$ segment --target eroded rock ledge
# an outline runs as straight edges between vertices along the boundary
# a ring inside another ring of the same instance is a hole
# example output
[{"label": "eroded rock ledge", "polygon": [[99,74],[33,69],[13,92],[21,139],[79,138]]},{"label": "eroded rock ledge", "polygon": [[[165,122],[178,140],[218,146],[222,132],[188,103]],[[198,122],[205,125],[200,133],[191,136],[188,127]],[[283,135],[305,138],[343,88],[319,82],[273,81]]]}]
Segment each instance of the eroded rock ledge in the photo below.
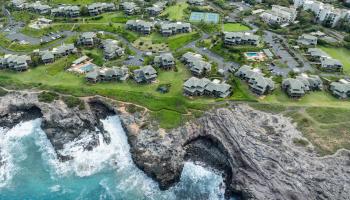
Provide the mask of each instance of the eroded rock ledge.
[{"label": "eroded rock ledge", "polygon": [[[64,144],[80,137],[86,133],[97,137],[84,147],[89,150],[98,145],[97,133],[103,133],[105,142],[109,142],[109,135],[104,132],[100,119],[117,113],[127,133],[134,162],[151,177],[158,181],[161,189],[166,189],[173,185],[179,180],[184,162],[188,160],[200,161],[225,173],[225,178],[227,189],[227,197],[231,193],[240,194],[243,199],[290,199],[294,200],[315,199],[349,199],[350,193],[350,155],[348,151],[343,150],[332,156],[324,157],[318,157],[314,152],[312,146],[300,147],[294,145],[293,138],[301,138],[302,134],[296,130],[294,125],[286,118],[282,116],[269,114],[254,110],[246,105],[233,105],[229,108],[220,108],[209,112],[199,119],[176,129],[168,131],[159,128],[155,122],[150,121],[149,113],[144,109],[128,109],[129,104],[121,103],[115,104],[99,97],[85,99],[87,109],[83,110],[76,108],[70,109],[61,101],[55,101],[50,104],[39,102],[35,92],[13,92],[0,99],[0,126],[10,128],[23,121],[42,117],[42,127],[58,153]],[[60,157],[64,160],[70,158]]]},{"label": "eroded rock ledge", "polygon": [[45,132],[54,147],[59,158],[63,160],[70,159],[59,154],[59,150],[63,149],[64,144],[65,144],[88,134],[92,136],[92,140],[83,147],[87,150],[90,150],[99,144],[98,134],[102,133],[106,142],[109,142],[109,135],[104,131],[103,126],[100,121],[100,119],[104,119],[107,115],[113,115],[115,114],[114,110],[110,109],[92,101],[86,103],[86,109],[82,110],[78,108],[68,108],[64,102],[60,100],[57,100],[50,103],[39,102],[38,97],[38,93],[34,92],[12,92],[7,95],[0,98],[0,127],[11,128],[21,122],[41,118],[42,120],[41,127]]},{"label": "eroded rock ledge", "polygon": [[293,142],[293,138],[299,138],[303,136],[288,119],[282,116],[269,114],[254,110],[246,105],[236,105],[229,108],[222,108],[210,111],[195,122],[189,123],[182,127],[166,132],[162,130],[141,130],[137,132],[129,131],[134,160],[141,169],[159,181],[161,188],[165,189],[178,181],[184,161],[188,159],[202,161],[226,173],[227,194],[232,192],[240,195],[244,199],[289,199],[293,200],[318,199],[349,199],[350,193],[350,155],[348,151],[339,151],[336,155],[325,157],[318,157],[311,146],[305,147],[298,147]]}]

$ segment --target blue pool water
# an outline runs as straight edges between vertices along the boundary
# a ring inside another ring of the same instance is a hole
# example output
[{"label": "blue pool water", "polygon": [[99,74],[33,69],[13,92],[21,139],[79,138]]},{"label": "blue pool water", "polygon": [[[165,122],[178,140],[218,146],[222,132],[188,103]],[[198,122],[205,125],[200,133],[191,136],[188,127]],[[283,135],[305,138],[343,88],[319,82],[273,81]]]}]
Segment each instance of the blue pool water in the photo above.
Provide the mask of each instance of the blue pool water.
[{"label": "blue pool water", "polygon": [[111,144],[105,144],[100,136],[100,145],[92,151],[87,152],[82,149],[82,145],[90,140],[89,136],[67,144],[61,154],[75,157],[71,161],[63,163],[58,161],[53,148],[40,127],[41,121],[39,119],[23,123],[10,130],[0,129],[0,163],[4,163],[0,167],[0,200],[30,200],[43,199],[58,200],[62,199],[97,200],[118,200],[151,199],[158,200],[164,199],[168,200],[177,199],[224,199],[224,188],[223,179],[221,175],[191,162],[186,163],[179,183],[166,191],[160,191],[157,184],[134,165],[132,161],[126,136],[122,128],[118,117],[114,116],[102,121],[104,126],[111,136]]},{"label": "blue pool water", "polygon": [[260,55],[256,52],[248,52],[244,54],[246,54],[246,56],[251,57],[256,57]]},{"label": "blue pool water", "polygon": [[86,65],[85,65],[79,68],[84,72],[89,72],[93,70],[94,68],[95,70],[96,65],[95,65],[91,63]]}]

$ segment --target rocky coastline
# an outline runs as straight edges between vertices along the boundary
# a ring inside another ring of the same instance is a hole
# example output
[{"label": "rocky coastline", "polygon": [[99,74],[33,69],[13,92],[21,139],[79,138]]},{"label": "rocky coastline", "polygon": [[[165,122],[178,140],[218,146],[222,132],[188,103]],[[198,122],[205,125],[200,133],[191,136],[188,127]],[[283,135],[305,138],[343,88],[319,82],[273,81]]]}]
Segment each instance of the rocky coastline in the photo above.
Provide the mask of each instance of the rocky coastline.
[{"label": "rocky coastline", "polygon": [[157,122],[151,120],[150,113],[144,108],[134,106],[127,103],[117,102],[100,97],[84,98],[85,109],[69,108],[60,100],[56,100],[51,103],[45,103],[38,100],[38,92],[28,91],[17,92],[9,92],[6,96],[0,97],[0,127],[10,128],[21,122],[38,118],[42,118],[42,127],[62,162],[70,158],[58,154],[65,144],[87,134],[93,135],[92,140],[83,148],[90,150],[99,145],[97,137],[99,133],[103,134],[105,142],[109,143],[109,135],[104,130],[100,120],[112,115],[118,115],[127,134],[131,149],[132,158],[137,166],[158,182],[161,189],[166,189],[174,185],[180,178],[183,166],[186,160],[198,161],[223,172],[226,184],[226,196],[233,194],[239,195],[243,199],[289,199],[294,200],[315,199],[349,199],[350,193],[350,153],[344,149],[339,151],[334,155],[320,158],[315,152],[311,144],[306,147],[301,147],[294,144],[292,139],[304,137],[287,118],[255,110],[244,104],[234,105],[224,108],[218,108],[206,113],[200,118],[172,130],[166,130],[159,128]]}]

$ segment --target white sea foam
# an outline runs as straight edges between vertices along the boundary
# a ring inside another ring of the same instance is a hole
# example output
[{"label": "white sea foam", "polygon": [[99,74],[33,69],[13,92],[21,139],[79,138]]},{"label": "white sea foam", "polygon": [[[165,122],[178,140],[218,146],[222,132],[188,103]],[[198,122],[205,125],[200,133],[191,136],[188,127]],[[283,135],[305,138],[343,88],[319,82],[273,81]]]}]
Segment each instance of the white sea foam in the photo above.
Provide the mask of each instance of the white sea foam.
[{"label": "white sea foam", "polygon": [[[59,162],[53,147],[48,139],[46,135],[40,127],[41,119],[23,123],[10,130],[0,130],[0,151],[2,159],[1,161],[5,164],[0,167],[0,190],[3,185],[8,185],[12,178],[20,168],[18,162],[26,158],[25,148],[22,144],[24,139],[29,135],[34,138],[35,145],[39,147],[44,164],[50,173],[53,180],[62,180],[67,177],[71,178],[75,176],[83,177],[92,176],[106,170],[114,169],[114,172],[108,173],[110,177],[100,179],[99,183],[100,187],[104,189],[99,195],[99,199],[164,199],[168,200],[183,199],[196,199],[201,198],[214,199],[224,199],[223,196],[224,189],[222,176],[213,172],[210,170],[190,162],[185,163],[182,175],[178,184],[166,191],[160,191],[157,184],[134,165],[131,157],[130,150],[126,135],[117,116],[114,116],[102,121],[104,128],[110,135],[111,141],[107,145],[103,140],[102,135],[99,135],[99,145],[91,151],[84,151],[83,146],[91,141],[91,136],[87,135],[78,140],[66,144],[60,153],[74,158],[66,162]],[[75,192],[69,190],[74,189],[68,187],[61,183],[56,185],[55,183],[47,187],[49,191],[53,193],[58,192],[62,194]],[[78,199],[86,199],[90,191],[86,187],[82,187],[78,194]]]},{"label": "white sea foam", "polygon": [[27,158],[27,154],[26,156],[25,148],[22,144],[22,139],[32,134],[37,127],[40,126],[40,119],[36,120],[25,122],[18,125],[9,130],[4,129],[0,128],[0,163],[1,161],[0,170],[0,188],[6,187],[10,184],[12,179],[16,174],[19,170],[19,165],[15,164]]}]

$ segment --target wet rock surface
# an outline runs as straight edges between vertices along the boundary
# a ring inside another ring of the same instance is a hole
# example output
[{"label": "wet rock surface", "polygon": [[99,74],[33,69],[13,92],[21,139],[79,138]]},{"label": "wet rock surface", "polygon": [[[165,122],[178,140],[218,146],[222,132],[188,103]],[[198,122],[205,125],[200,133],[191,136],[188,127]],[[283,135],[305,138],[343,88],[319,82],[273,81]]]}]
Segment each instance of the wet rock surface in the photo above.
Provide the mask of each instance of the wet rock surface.
[{"label": "wet rock surface", "polygon": [[91,110],[88,103],[85,110],[79,110],[79,108],[68,108],[64,102],[60,100],[56,100],[51,103],[38,102],[38,93],[32,92],[12,92],[7,95],[0,98],[0,127],[11,128],[21,122],[41,118],[42,120],[41,127],[45,132],[56,151],[60,159],[65,160],[70,159],[59,154],[59,150],[63,149],[64,145],[65,144],[80,138],[87,134],[92,135],[92,140],[83,147],[87,150],[90,150],[99,144],[98,135],[101,132],[108,143],[110,137],[104,131],[100,119],[104,119],[108,115],[114,112],[96,103],[97,106],[90,106],[94,108]]}]

